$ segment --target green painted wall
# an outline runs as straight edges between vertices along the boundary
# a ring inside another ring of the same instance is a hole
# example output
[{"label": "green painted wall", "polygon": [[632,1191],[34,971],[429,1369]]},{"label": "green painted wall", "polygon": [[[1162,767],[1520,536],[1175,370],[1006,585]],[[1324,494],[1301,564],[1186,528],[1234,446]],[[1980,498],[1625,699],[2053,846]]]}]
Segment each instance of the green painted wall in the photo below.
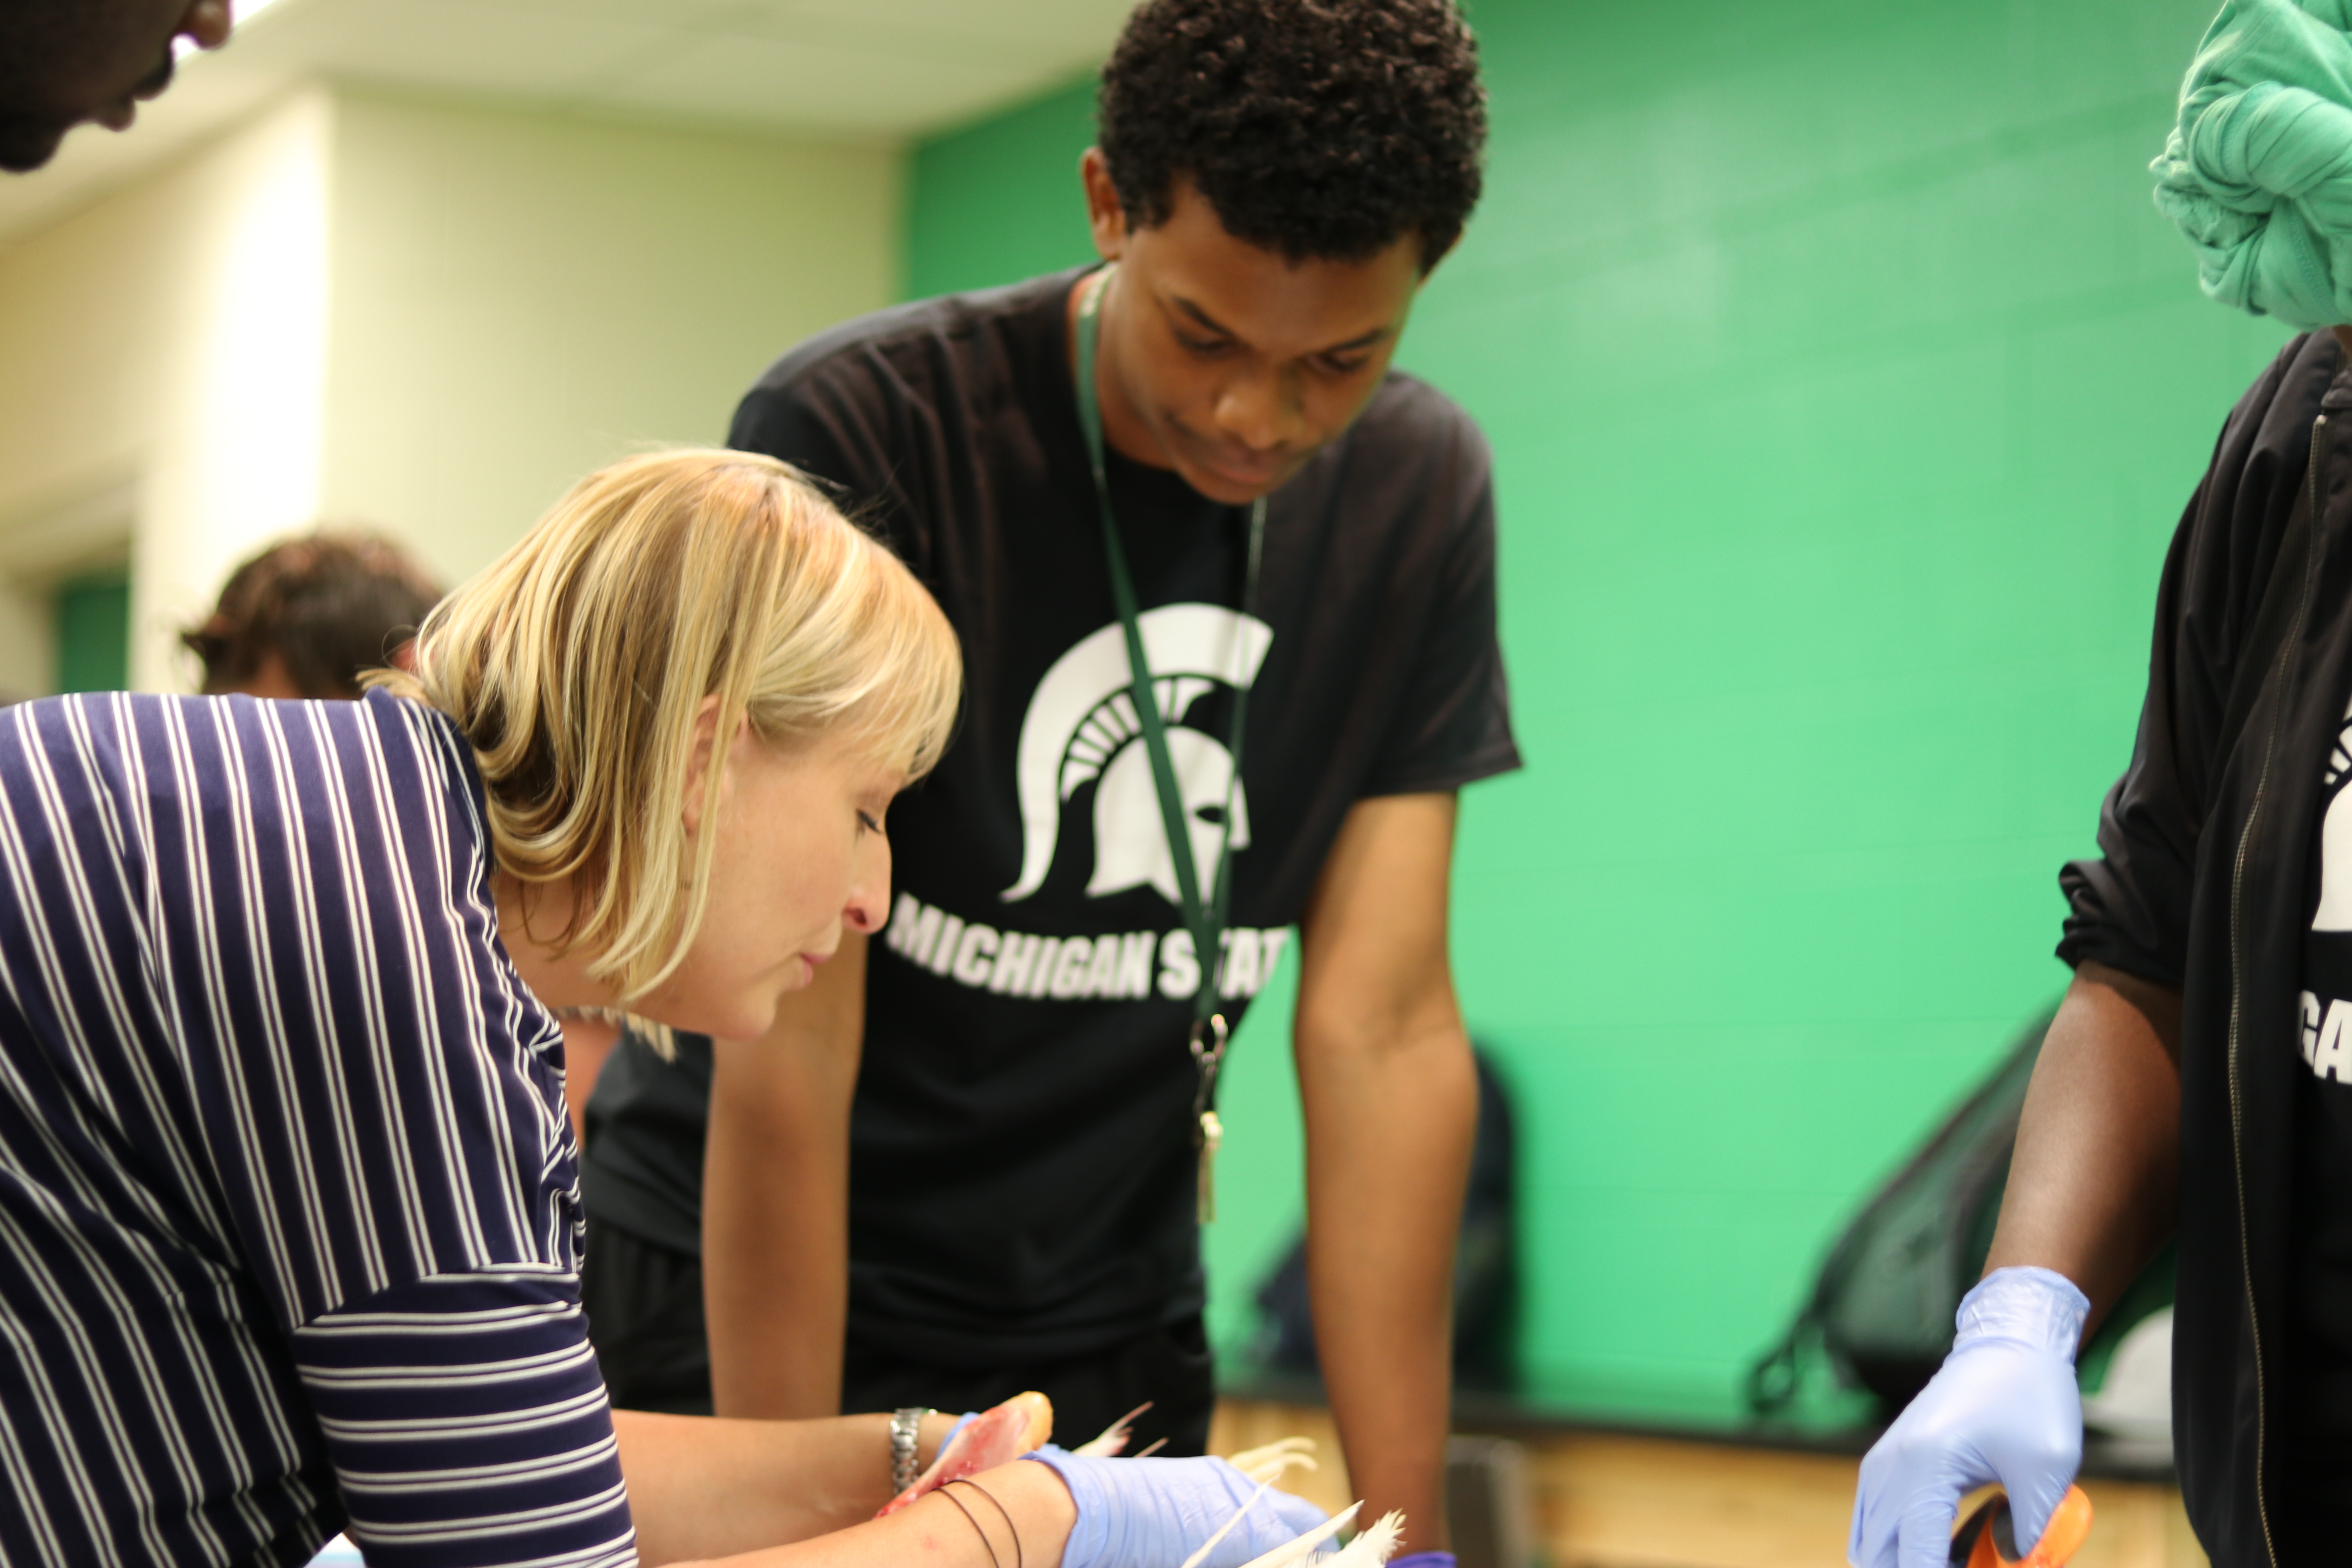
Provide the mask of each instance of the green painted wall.
[{"label": "green painted wall", "polygon": [[[2089,847],[2099,798],[2129,752],[2160,553],[2227,408],[2284,335],[2200,300],[2184,246],[2150,206],[2147,174],[2210,0],[2015,0],[1894,7],[1836,0],[1614,8],[1474,0],[1495,110],[1488,196],[1462,248],[1431,281],[1402,357],[1473,411],[1498,450],[1506,638],[1528,771],[1466,796],[1454,944],[1465,1011],[1501,1058],[1521,1107],[1527,1275],[1521,1356],[1537,1393],[1589,1406],[1659,1414],[1730,1413],[1739,1371],[1781,1328],[1840,1223],[2061,985],[2055,869]],[[1085,140],[1084,95],[1067,93],[930,143],[916,160],[908,277],[921,289],[993,283],[1086,255],[1073,163]],[[1283,995],[1268,994],[1228,1068],[1226,1216],[1210,1236],[1219,1342],[1246,1338],[1246,1288],[1298,1215],[1297,1100],[1282,1054]]]},{"label": "green painted wall", "polygon": [[62,693],[126,689],[129,684],[130,635],[130,584],[127,572],[114,570],[69,580],[56,588],[53,604],[56,689]]},{"label": "green painted wall", "polygon": [[918,145],[911,160],[906,276],[908,299],[984,288],[1085,262],[1094,256],[1078,174],[1078,157],[1092,142],[1095,82],[1091,76],[972,126]]}]

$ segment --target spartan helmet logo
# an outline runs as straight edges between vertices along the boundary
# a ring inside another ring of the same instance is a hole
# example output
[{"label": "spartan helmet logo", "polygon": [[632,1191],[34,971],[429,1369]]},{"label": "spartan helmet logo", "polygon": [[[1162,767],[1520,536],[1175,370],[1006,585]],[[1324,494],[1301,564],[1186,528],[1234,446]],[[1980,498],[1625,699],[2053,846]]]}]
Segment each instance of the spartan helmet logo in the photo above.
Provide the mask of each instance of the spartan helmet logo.
[{"label": "spartan helmet logo", "polygon": [[[1095,804],[1096,870],[1086,890],[1090,897],[1107,896],[1141,884],[1155,887],[1172,906],[1180,901],[1180,889],[1146,744],[1126,744],[1101,771]],[[1182,803],[1195,871],[1202,896],[1209,894],[1228,829],[1226,818],[1230,809],[1232,847],[1237,853],[1251,846],[1245,792],[1234,776],[1234,759],[1222,742],[1195,729],[1177,727],[1168,730],[1167,742]]]},{"label": "spartan helmet logo", "polygon": [[[1129,666],[1122,628],[1115,622],[1081,640],[1054,664],[1038,684],[1023,723],[1016,753],[1017,792],[1024,828],[1021,877],[1003,896],[1007,903],[1025,899],[1042,886],[1055,858],[1064,806],[1083,784],[1097,780],[1093,822],[1097,861],[1086,892],[1098,898],[1142,885],[1156,888],[1172,905],[1179,899],[1173,862],[1131,693]],[[1139,625],[1179,784],[1196,870],[1204,880],[1211,877],[1229,829],[1235,851],[1250,845],[1246,799],[1223,743],[1181,722],[1194,703],[1221,686],[1244,689],[1253,683],[1273,639],[1272,628],[1256,619],[1214,605],[1178,603],[1139,615]]]},{"label": "spartan helmet logo", "polygon": [[[2323,818],[2321,892],[2312,926],[2314,931],[2352,931],[2352,784],[2347,784],[2333,795]],[[2347,714],[2324,773],[2324,786],[2334,789],[2352,762],[2352,714]]]}]

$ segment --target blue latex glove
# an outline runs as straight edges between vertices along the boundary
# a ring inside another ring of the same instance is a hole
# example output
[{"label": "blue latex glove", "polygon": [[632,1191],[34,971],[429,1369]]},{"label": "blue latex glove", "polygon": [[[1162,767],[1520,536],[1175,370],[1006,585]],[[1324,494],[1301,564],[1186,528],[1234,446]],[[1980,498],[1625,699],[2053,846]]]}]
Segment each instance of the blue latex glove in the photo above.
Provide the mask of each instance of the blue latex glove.
[{"label": "blue latex glove", "polygon": [[[1048,1465],[1061,1476],[1076,1504],[1076,1519],[1062,1558],[1062,1568],[1175,1568],[1203,1544],[1257,1490],[1256,1484],[1222,1458],[1107,1458],[1081,1457],[1050,1446],[1026,1458]],[[1327,1514],[1308,1502],[1276,1489],[1267,1489],[1205,1561],[1203,1568],[1236,1568],[1326,1521]]]},{"label": "blue latex glove", "polygon": [[1854,1568],[1945,1568],[1958,1501],[1967,1491],[1994,1481],[2007,1489],[2018,1542],[2037,1542],[2080,1466],[2082,1445],[2081,1405],[2074,1363],[2089,1303],[2082,1292],[2060,1274],[2040,1268],[2005,1268],[1986,1278],[1962,1300],[1954,1348],[1936,1375],[1862,1461],[1848,1558]]},{"label": "blue latex glove", "polygon": [[1386,1568],[1456,1568],[1456,1559],[1453,1553],[1445,1552],[1427,1552],[1391,1559]]}]

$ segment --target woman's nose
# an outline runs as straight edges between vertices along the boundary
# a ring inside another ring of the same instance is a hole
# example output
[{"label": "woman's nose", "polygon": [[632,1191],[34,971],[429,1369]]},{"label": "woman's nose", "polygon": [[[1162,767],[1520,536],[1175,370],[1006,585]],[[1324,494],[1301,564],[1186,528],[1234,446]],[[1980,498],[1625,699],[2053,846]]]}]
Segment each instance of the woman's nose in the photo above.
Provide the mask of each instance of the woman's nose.
[{"label": "woman's nose", "polygon": [[876,836],[875,848],[864,855],[844,910],[844,921],[849,929],[868,936],[880,930],[887,917],[889,899],[891,862],[887,840]]}]

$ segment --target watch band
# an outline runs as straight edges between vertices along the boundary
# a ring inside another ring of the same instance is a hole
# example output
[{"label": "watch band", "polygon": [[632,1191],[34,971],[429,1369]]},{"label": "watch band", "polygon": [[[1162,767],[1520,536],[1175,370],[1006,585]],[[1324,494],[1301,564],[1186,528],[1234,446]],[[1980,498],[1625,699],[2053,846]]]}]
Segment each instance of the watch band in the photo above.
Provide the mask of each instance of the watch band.
[{"label": "watch band", "polygon": [[918,1479],[917,1460],[920,1425],[932,1412],[929,1407],[905,1407],[894,1411],[890,1423],[891,1483],[893,1497],[905,1491]]}]

